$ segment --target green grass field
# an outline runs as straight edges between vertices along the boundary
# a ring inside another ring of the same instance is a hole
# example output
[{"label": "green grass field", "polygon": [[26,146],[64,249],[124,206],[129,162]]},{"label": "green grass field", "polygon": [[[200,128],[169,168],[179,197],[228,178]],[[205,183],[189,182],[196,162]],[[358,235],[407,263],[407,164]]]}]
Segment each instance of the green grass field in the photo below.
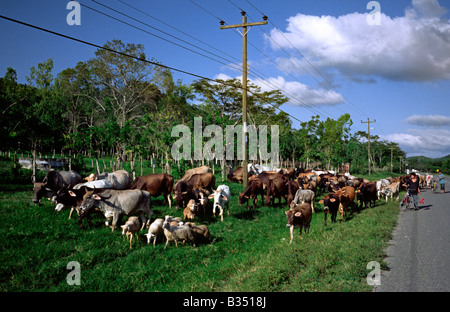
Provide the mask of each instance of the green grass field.
[{"label": "green grass field", "polygon": [[[300,240],[297,229],[293,243],[289,245],[289,231],[285,226],[286,221],[285,214],[286,207],[258,207],[256,211],[247,211],[246,206],[238,205],[238,194],[243,185],[228,183],[232,192],[229,216],[224,216],[224,222],[211,216],[194,221],[208,226],[212,235],[212,243],[193,246],[180,244],[178,250],[172,243],[164,250],[164,243],[147,245],[145,235],[139,235],[139,241],[133,241],[133,251],[119,229],[114,232],[104,226],[104,217],[99,214],[93,216],[93,228],[79,229],[75,215],[69,220],[69,209],[56,213],[53,203],[46,200],[41,207],[32,205],[32,185],[0,185],[0,216],[3,224],[0,230],[1,261],[0,266],[0,291],[120,291],[181,292],[185,291],[204,292],[216,291],[237,292],[253,291],[261,292],[334,291],[371,291],[372,287],[367,285],[366,277],[369,272],[365,267],[369,261],[378,261],[383,267],[384,249],[387,245],[397,219],[398,203],[377,202],[376,207],[349,214],[345,222],[332,223],[328,218],[328,227],[323,226],[323,206],[316,204],[316,212],[313,216],[310,234],[303,233]],[[182,217],[182,212],[162,205],[162,197],[152,200],[153,217],[163,217],[167,214]],[[66,280],[69,271],[66,267],[70,261],[79,261],[81,272],[81,285],[69,285]]]}]

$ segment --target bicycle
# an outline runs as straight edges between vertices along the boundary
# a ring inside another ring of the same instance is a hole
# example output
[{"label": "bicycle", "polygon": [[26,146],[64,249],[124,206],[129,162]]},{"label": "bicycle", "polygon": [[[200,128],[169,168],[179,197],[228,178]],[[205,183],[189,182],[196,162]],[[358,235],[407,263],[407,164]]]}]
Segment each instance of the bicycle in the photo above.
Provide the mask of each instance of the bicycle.
[{"label": "bicycle", "polygon": [[401,201],[400,202],[399,208],[401,209],[408,210],[411,203],[412,204],[413,204],[413,200],[409,193],[409,191],[407,191],[405,195]]}]

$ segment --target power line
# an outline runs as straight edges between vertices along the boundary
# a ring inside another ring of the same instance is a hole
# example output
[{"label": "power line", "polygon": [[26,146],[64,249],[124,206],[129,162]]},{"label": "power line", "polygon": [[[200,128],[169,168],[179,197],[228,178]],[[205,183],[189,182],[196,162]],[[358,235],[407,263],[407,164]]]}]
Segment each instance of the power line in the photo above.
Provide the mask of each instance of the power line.
[{"label": "power line", "polygon": [[[213,46],[177,28],[151,15],[146,12],[139,9],[127,3],[122,0],[116,0],[131,8],[155,20],[166,26],[171,28],[190,38],[195,40],[208,47],[222,53],[235,60],[236,61],[240,62],[240,60],[229,54],[221,50],[220,50]],[[191,0],[191,2],[196,3]]]},{"label": "power line", "polygon": [[[163,40],[177,46],[194,53],[214,61],[226,66],[233,68],[231,65],[199,52],[167,39],[155,34],[136,26],[103,12],[88,6],[86,4],[80,3],[80,4],[88,9],[127,25],[131,27],[144,32],[159,39]],[[213,53],[196,46],[176,37],[147,24],[127,15],[109,7],[108,8],[118,13],[128,17],[141,23],[148,27],[159,31],[165,34],[183,42],[203,51],[211,54],[215,56],[223,59],[223,58]],[[233,65],[233,62],[225,59],[227,62],[231,62]],[[107,7],[107,6],[99,3],[101,5]],[[91,1],[98,3],[95,0]],[[238,69],[238,67],[237,67],[233,69]]]},{"label": "power line", "polygon": [[[234,67],[229,64],[224,63],[187,48],[165,39],[159,36],[153,34],[140,28],[114,17],[108,14],[95,9],[83,4],[82,5],[96,12],[123,23],[134,28],[145,32],[158,38],[169,42],[193,52],[199,54],[199,55],[215,61],[232,68],[236,70],[239,68]],[[167,33],[159,29],[126,14],[120,12],[110,7],[100,3],[95,0],[91,0],[91,1],[101,5],[113,11],[136,21],[144,25],[157,30],[163,33],[179,40],[216,56],[230,62],[235,65],[239,66],[239,65],[218,55],[200,48],[174,36]],[[289,95],[290,93],[284,90],[280,90],[284,93],[287,94],[291,101],[299,103],[305,108],[316,114],[322,114],[313,109],[307,104],[299,100],[294,97]],[[271,85],[277,89],[283,89],[281,88],[277,88],[272,84],[263,80],[260,81],[267,86]],[[301,122],[300,120],[290,115],[294,119]],[[262,77],[260,76],[257,78],[262,79]],[[250,76],[255,77],[254,74]],[[281,109],[275,108],[281,111]]]},{"label": "power line", "polygon": [[[263,84],[272,88],[278,89],[284,93],[290,100],[295,106],[296,102],[301,107],[306,109],[315,114],[324,115],[330,117],[330,116],[311,107],[313,106],[300,100],[294,95],[278,85],[276,86],[268,81],[264,81],[263,75],[267,78],[271,78],[266,75],[258,70],[254,69],[253,71],[259,74],[256,78]],[[273,60],[266,55],[259,49],[253,44],[250,41],[249,44],[255,48],[260,53],[269,60],[273,62],[275,66],[276,66],[287,74],[291,76],[298,81],[298,79],[287,72],[283,69]],[[196,3],[192,0],[189,0],[194,4],[201,9],[211,15],[217,19],[222,23],[227,24],[222,19],[200,5]],[[237,30],[233,28],[238,35],[241,36],[241,34]],[[238,8],[234,3],[230,1],[232,5]],[[250,74],[251,77],[255,78],[255,75]]]},{"label": "power line", "polygon": [[[228,86],[236,87],[225,82],[215,80],[198,74],[192,73],[187,71],[148,60],[135,56],[112,49],[105,46],[101,46],[97,44],[73,37],[66,35],[47,29],[5,16],[1,15],[0,14],[0,18],[19,24],[42,31],[48,33],[67,39],[74,41],[100,49],[104,50],[127,57],[156,66],[184,74],[195,77],[200,79],[204,79],[211,82],[218,83]],[[289,116],[298,121],[302,123],[302,121],[293,116],[270,103],[267,103],[276,109],[285,113]],[[257,97],[260,95],[256,94],[249,90],[248,92]],[[237,88],[242,90],[242,87],[237,87]]]},{"label": "power line", "polygon": [[[283,37],[302,58],[313,68],[315,72],[319,74],[329,86],[332,90],[337,89],[329,80],[326,76],[321,73],[306,57],[284,34],[270,19],[269,21],[271,24]],[[361,110],[343,95],[342,96],[345,101],[357,112],[363,116],[367,117],[367,114]],[[319,83],[320,83],[315,76],[311,73],[301,64],[296,61],[296,63],[306,71],[313,78]],[[262,14],[264,13],[248,0],[245,1]],[[271,36],[267,36],[274,42],[289,56],[291,55],[285,51]]]}]

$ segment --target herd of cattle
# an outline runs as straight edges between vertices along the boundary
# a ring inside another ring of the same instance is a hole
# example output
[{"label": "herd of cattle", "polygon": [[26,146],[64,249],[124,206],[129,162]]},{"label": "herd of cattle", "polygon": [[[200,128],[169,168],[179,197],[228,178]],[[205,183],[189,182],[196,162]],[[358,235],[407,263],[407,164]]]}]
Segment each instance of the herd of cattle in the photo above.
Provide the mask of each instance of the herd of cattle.
[{"label": "herd of cattle", "polygon": [[[83,218],[91,226],[91,212],[101,212],[106,219],[105,224],[114,230],[124,215],[129,216],[128,220],[121,226],[123,235],[129,237],[131,249],[133,235],[148,227],[147,241],[154,244],[162,238],[166,237],[166,247],[169,242],[188,241],[194,244],[200,241],[210,242],[209,229],[204,225],[198,225],[191,221],[197,216],[212,212],[215,217],[217,211],[222,221],[226,209],[228,216],[231,197],[229,186],[223,184],[216,187],[215,177],[208,166],[187,170],[182,178],[175,183],[172,175],[160,173],[138,177],[133,181],[131,174],[125,170],[121,170],[96,176],[92,174],[84,179],[75,171],[49,171],[42,182],[34,184],[34,204],[40,204],[43,197],[51,198],[56,204],[55,210],[59,211],[65,207],[71,208],[69,219],[76,210],[78,214],[78,223],[81,228]],[[253,166],[249,170],[248,184],[244,191],[239,194],[239,204],[243,205],[252,199],[254,210],[260,195],[262,203],[274,206],[276,197],[281,208],[283,197],[289,209],[286,213],[287,225],[290,229],[292,242],[294,229],[304,227],[308,233],[315,202],[316,194],[325,194],[319,203],[323,203],[325,224],[327,219],[327,214],[331,214],[331,220],[335,223],[338,210],[343,218],[346,214],[348,207],[354,208],[371,205],[382,196],[389,197],[398,196],[399,191],[407,176],[391,179],[384,179],[372,183],[366,180],[322,171],[306,171],[302,169],[287,168],[275,171],[259,171]],[[165,203],[172,207],[172,199],[176,200],[176,207],[183,210],[184,220],[167,215],[164,219],[158,218],[150,223],[153,213],[151,209],[151,198],[163,195]],[[227,175],[227,182],[242,182],[244,170],[240,167]]]}]

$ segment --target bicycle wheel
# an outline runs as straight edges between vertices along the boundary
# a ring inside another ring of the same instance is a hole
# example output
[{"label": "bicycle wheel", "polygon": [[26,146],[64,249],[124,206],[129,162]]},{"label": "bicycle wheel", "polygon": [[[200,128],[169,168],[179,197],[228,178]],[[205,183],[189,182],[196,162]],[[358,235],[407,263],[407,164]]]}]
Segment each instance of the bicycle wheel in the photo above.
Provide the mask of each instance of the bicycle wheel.
[{"label": "bicycle wheel", "polygon": [[407,207],[407,195],[405,195],[400,202],[399,207],[401,209],[405,209],[406,211]]}]

